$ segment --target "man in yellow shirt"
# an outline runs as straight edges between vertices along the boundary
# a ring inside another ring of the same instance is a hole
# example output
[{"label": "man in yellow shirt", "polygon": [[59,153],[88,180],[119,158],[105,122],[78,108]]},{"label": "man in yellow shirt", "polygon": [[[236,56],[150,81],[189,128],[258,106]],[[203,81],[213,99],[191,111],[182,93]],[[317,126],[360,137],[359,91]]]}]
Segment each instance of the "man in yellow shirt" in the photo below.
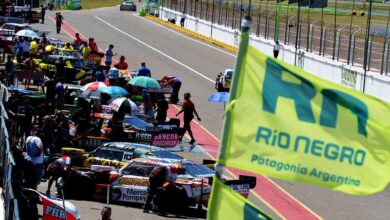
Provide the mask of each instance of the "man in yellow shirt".
[{"label": "man in yellow shirt", "polygon": [[63,49],[66,50],[74,50],[74,49],[70,43],[68,42]]},{"label": "man in yellow shirt", "polygon": [[39,47],[38,40],[37,39],[33,40],[30,44],[30,54],[35,54],[33,55],[37,54],[37,53],[39,49]]},{"label": "man in yellow shirt", "polygon": [[91,49],[86,42],[83,42],[83,46],[81,50],[81,53],[84,58],[88,58],[89,55],[91,51]]}]

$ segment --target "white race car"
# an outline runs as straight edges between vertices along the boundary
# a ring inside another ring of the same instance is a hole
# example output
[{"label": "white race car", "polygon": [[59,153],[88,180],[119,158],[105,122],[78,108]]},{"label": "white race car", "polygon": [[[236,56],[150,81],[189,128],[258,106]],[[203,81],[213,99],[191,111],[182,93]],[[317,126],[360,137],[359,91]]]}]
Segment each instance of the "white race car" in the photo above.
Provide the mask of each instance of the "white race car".
[{"label": "white race car", "polygon": [[[188,200],[186,204],[193,205],[201,203],[207,206],[211,190],[212,178],[215,174],[214,171],[198,163],[188,160],[174,160],[155,158],[138,158],[132,160],[129,164],[120,169],[118,178],[112,183],[112,187],[111,200],[116,201],[138,203],[144,203],[147,196],[147,190],[149,183],[149,175],[156,166],[172,166],[178,162],[185,169],[184,174],[178,176],[175,183],[185,189]],[[248,195],[250,190],[256,186],[256,181],[255,177],[241,176],[239,180],[225,180],[225,184],[226,184],[246,198]]]}]

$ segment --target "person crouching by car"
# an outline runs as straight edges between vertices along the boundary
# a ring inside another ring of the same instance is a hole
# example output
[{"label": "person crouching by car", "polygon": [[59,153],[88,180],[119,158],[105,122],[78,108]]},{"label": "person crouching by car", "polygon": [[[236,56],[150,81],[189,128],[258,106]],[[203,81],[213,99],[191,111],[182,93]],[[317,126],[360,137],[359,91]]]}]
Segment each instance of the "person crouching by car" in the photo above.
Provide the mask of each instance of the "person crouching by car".
[{"label": "person crouching by car", "polygon": [[147,191],[148,192],[146,200],[144,205],[143,210],[144,213],[148,213],[150,209],[151,203],[158,190],[158,188],[163,187],[165,182],[169,181],[169,168],[166,166],[159,166],[155,168],[154,168],[151,173],[149,177],[149,185]]},{"label": "person crouching by car", "polygon": [[64,156],[60,158],[59,158],[48,165],[47,171],[47,175],[45,176],[49,177],[48,187],[46,193],[50,195],[50,190],[53,183],[54,181],[58,182],[57,181],[60,177],[64,177],[67,171],[69,170],[70,166],[71,160],[69,156]]}]

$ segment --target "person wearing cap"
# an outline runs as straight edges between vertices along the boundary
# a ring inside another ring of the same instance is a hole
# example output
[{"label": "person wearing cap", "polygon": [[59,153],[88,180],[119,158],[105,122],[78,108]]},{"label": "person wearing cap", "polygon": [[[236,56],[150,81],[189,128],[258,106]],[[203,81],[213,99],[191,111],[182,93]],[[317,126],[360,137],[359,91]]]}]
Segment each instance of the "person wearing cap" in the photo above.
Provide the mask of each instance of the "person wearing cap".
[{"label": "person wearing cap", "polygon": [[60,177],[64,176],[69,169],[71,162],[71,158],[68,156],[64,156],[60,158],[59,158],[48,165],[46,173],[46,177],[49,177],[48,187],[46,193],[50,195],[50,190],[53,183],[54,181],[58,182],[57,181]]},{"label": "person wearing cap", "polygon": [[80,35],[81,34],[77,33],[75,34],[75,38],[73,42],[73,45],[78,48],[82,45],[83,42],[81,38],[80,39]]},{"label": "person wearing cap", "polygon": [[184,112],[184,124],[182,129],[181,140],[187,130],[189,134],[191,138],[191,139],[189,143],[194,145],[195,141],[191,128],[191,122],[194,117],[194,113],[195,114],[198,120],[201,121],[201,119],[198,114],[195,108],[195,106],[193,102],[190,99],[191,96],[190,93],[185,93],[184,95],[184,99],[183,103],[182,108],[176,115],[177,116]]}]

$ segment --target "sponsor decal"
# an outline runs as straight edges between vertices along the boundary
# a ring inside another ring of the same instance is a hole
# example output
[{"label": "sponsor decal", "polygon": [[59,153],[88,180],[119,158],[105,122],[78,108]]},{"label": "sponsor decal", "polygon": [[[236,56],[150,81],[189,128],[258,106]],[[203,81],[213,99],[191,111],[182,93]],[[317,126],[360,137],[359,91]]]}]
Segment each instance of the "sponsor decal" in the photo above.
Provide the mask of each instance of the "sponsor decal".
[{"label": "sponsor decal", "polygon": [[44,218],[46,216],[58,218],[63,219],[65,219],[65,211],[63,209],[53,205],[54,206],[45,206],[44,214]]},{"label": "sponsor decal", "polygon": [[119,184],[121,185],[125,185],[142,186],[148,186],[149,184],[149,180],[147,179],[136,178],[132,178],[120,177],[118,181]]},{"label": "sponsor decal", "polygon": [[116,188],[112,191],[115,192],[115,196],[113,193],[112,199],[116,201],[134,202],[137,203],[145,203],[147,195],[147,190],[145,187],[144,189],[138,188]]},{"label": "sponsor decal", "polygon": [[162,133],[164,134],[159,134],[153,137],[152,144],[153,145],[161,147],[172,147],[176,146],[179,140],[179,138],[178,134],[174,133]]}]

